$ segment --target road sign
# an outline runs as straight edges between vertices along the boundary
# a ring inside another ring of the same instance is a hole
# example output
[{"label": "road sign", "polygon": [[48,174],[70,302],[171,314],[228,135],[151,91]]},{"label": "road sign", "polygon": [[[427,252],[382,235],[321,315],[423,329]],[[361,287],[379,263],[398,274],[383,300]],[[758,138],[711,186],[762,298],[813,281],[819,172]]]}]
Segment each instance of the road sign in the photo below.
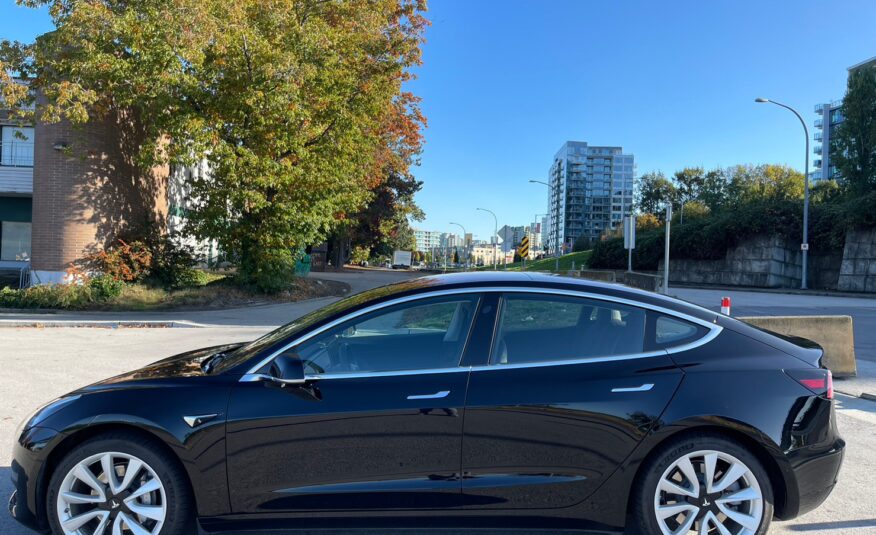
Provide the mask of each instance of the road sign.
[{"label": "road sign", "polygon": [[530,242],[528,236],[524,236],[520,243],[518,247],[518,253],[520,257],[525,258],[528,256]]},{"label": "road sign", "polygon": [[636,232],[635,225],[636,220],[634,216],[625,216],[623,220],[624,230],[624,249],[634,249],[635,247]]}]

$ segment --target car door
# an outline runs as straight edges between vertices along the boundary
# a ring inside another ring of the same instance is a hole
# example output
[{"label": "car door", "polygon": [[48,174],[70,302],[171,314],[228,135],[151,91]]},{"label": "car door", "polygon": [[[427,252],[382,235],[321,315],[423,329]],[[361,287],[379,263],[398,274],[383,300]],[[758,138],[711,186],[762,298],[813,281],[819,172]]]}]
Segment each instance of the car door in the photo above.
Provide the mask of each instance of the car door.
[{"label": "car door", "polygon": [[641,308],[616,302],[565,295],[522,292],[502,295],[490,360],[473,368],[469,385],[463,441],[463,492],[471,503],[479,499],[481,508],[553,508],[571,506],[587,498],[620,465],[660,416],[680,382],[682,375],[663,350],[644,353],[647,312]]},{"label": "car door", "polygon": [[232,390],[227,428],[229,486],[234,513],[301,511],[429,508],[455,504],[461,495],[459,478],[462,422],[469,368],[459,365],[481,295],[459,294],[411,300],[352,318],[287,348],[301,358],[309,381],[303,386],[280,387],[269,382],[241,382]]}]

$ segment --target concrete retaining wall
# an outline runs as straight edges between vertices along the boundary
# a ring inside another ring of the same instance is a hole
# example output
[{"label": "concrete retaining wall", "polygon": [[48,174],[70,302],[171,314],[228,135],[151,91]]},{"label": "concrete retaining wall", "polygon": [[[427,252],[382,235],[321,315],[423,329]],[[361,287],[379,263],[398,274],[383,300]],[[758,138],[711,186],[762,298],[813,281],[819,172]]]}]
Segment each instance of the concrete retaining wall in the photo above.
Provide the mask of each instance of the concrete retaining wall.
[{"label": "concrete retaining wall", "polygon": [[784,335],[797,336],[811,340],[822,346],[824,350],[824,364],[834,375],[839,377],[856,375],[856,360],[854,346],[853,319],[849,316],[764,316],[762,317],[738,317],[737,319],[758,327]]},{"label": "concrete retaining wall", "polygon": [[564,274],[568,276],[582,278],[590,280],[609,282],[617,282],[616,273],[611,270],[570,270]]},{"label": "concrete retaining wall", "polygon": [[661,293],[663,290],[663,279],[662,275],[655,275],[633,272],[627,272],[623,274],[623,284],[632,287],[649,291]]},{"label": "concrete retaining wall", "polygon": [[847,232],[838,280],[837,288],[842,291],[861,292],[876,292],[876,228],[867,230],[855,230]]},{"label": "concrete retaining wall", "polygon": [[[799,287],[802,275],[802,254],[797,244],[792,244],[778,236],[759,236],[728,250],[724,259],[716,260],[704,260],[670,259],[670,283],[707,284],[772,288],[791,287]],[[810,287],[835,290],[839,275],[841,259],[837,254],[832,255],[810,255]],[[664,266],[662,260],[658,267],[660,272]]]}]

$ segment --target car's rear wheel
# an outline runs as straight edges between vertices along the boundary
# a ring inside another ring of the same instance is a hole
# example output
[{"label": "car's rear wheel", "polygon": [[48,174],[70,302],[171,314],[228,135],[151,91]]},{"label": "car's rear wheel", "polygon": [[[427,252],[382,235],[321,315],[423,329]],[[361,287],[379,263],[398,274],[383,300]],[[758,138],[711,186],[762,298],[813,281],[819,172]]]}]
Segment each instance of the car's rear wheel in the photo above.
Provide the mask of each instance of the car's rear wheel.
[{"label": "car's rear wheel", "polygon": [[181,535],[188,532],[191,516],[191,501],[185,477],[172,458],[160,448],[150,448],[150,442],[126,432],[96,437],[85,442],[67,454],[54,471],[49,485],[47,507],[50,524],[54,535]]},{"label": "car's rear wheel", "polygon": [[690,533],[705,535],[761,535],[767,532],[773,513],[773,495],[769,477],[757,457],[735,442],[721,437],[703,435],[686,437],[668,444],[657,453],[644,468],[644,477],[639,479],[631,507],[634,532],[668,535],[684,535]]}]

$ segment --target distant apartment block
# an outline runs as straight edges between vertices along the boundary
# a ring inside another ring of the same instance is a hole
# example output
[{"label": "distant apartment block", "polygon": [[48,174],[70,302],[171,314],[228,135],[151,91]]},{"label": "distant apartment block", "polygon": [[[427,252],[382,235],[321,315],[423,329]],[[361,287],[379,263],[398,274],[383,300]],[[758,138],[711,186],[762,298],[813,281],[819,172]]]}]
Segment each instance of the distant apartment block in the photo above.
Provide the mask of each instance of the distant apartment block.
[{"label": "distant apartment block", "polygon": [[[809,178],[814,181],[834,179],[838,178],[836,167],[831,161],[830,154],[830,148],[838,127],[843,122],[842,107],[842,99],[826,103],[818,104],[815,107],[816,118],[814,122],[815,130],[813,137],[813,150],[814,154],[813,163],[814,171],[810,173]],[[876,68],[876,57],[859,63],[848,68],[849,74],[864,68]]]},{"label": "distant apartment block", "polygon": [[621,146],[589,146],[587,142],[567,141],[557,152],[549,169],[548,216],[548,235],[544,238],[546,250],[552,254],[559,246],[565,253],[570,251],[576,239],[581,236],[596,239],[606,230],[622,224],[623,216],[632,212],[635,166],[633,154],[625,154]]},{"label": "distant apartment block", "polygon": [[422,252],[430,251],[437,247],[441,247],[442,245],[445,233],[438,231],[433,231],[417,229],[414,229],[414,232],[416,244],[416,250]]}]

